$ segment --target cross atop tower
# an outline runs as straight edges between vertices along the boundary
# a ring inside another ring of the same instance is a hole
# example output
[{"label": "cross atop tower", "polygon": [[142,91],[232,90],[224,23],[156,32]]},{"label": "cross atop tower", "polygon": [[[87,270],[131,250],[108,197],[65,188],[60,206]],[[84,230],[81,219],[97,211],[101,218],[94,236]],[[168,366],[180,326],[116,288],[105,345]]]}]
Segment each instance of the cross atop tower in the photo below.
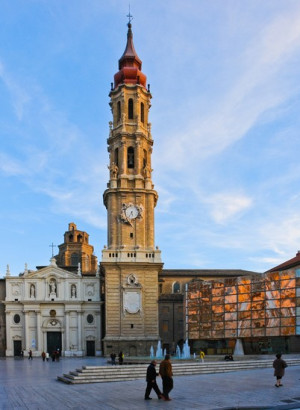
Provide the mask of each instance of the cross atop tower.
[{"label": "cross atop tower", "polygon": [[48,246],[52,248],[52,259],[54,256],[54,251],[53,253],[54,247],[55,247],[57,246],[53,244],[53,241],[51,245]]},{"label": "cross atop tower", "polygon": [[133,17],[130,12],[130,3],[129,5],[129,14],[125,17],[128,17],[128,21],[129,19],[128,24],[131,24],[131,22],[133,18]]}]

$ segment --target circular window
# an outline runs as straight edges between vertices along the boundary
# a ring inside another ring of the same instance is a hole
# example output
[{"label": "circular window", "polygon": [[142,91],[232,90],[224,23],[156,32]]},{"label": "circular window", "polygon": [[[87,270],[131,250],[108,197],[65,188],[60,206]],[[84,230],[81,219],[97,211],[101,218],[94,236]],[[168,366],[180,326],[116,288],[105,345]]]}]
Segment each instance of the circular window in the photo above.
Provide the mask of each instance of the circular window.
[{"label": "circular window", "polygon": [[93,323],[94,319],[93,315],[92,314],[88,314],[87,317],[87,321],[89,324]]},{"label": "circular window", "polygon": [[15,314],[14,317],[14,321],[16,324],[20,323],[20,319],[21,321],[20,316],[19,314]]}]

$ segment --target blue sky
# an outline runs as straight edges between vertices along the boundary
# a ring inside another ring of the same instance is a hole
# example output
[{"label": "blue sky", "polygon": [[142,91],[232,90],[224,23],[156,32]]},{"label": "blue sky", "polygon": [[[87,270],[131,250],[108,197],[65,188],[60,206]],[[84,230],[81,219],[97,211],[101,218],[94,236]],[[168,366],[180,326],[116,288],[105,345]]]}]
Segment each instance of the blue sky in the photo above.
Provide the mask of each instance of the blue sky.
[{"label": "blue sky", "polygon": [[[143,72],[147,75],[153,97],[150,118],[154,140],[153,163],[153,180],[160,197],[156,210],[156,243],[161,249],[165,268],[238,268],[262,272],[294,256],[300,246],[300,69],[300,2],[296,0],[184,0],[130,0],[135,48],[143,63]],[[108,156],[106,143],[111,117],[108,94],[126,43],[128,1],[76,0],[2,0],[0,7],[0,176],[1,197],[0,276],[4,275],[8,263],[12,274],[23,272],[25,261],[32,270],[37,265],[47,265],[51,255],[50,243],[61,244],[69,222],[76,222],[78,229],[87,231],[99,260],[106,241],[106,210],[101,200],[108,180]]]}]

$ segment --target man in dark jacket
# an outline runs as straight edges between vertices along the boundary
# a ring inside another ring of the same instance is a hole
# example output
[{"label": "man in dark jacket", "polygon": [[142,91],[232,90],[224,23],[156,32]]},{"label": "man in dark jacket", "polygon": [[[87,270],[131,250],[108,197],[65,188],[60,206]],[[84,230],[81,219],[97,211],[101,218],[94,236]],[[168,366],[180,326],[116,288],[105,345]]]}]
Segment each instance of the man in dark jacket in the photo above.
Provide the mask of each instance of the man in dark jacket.
[{"label": "man in dark jacket", "polygon": [[147,369],[147,373],[146,377],[147,385],[145,393],[145,400],[151,400],[150,395],[151,390],[154,389],[159,399],[161,398],[161,392],[156,382],[156,377],[158,374],[155,367],[157,362],[153,359]]}]

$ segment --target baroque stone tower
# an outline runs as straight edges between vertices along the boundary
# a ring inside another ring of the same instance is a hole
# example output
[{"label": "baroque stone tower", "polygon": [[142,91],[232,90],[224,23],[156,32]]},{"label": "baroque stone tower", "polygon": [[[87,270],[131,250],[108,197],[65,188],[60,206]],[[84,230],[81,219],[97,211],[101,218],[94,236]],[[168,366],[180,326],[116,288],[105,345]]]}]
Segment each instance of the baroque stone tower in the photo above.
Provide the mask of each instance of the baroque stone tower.
[{"label": "baroque stone tower", "polygon": [[78,230],[76,224],[72,222],[68,226],[68,231],[65,232],[64,237],[64,243],[58,246],[59,250],[59,254],[55,256],[56,261],[58,266],[68,270],[78,270],[78,265],[80,262],[80,267],[82,275],[95,275],[97,271],[97,258],[94,254],[94,247],[89,244],[89,236],[86,232]]},{"label": "baroque stone tower", "polygon": [[141,72],[142,64],[134,48],[131,26],[129,21],[126,48],[119,62],[119,70],[115,75],[110,94],[110,102],[113,118],[110,127],[108,142],[110,178],[103,196],[108,216],[108,243],[102,252],[101,270],[105,277],[105,297],[106,313],[104,347],[105,354],[122,350],[127,355],[149,355],[149,348],[159,340],[158,314],[158,273],[162,270],[161,253],[155,245],[154,224],[154,210],[158,197],[151,179],[151,158],[153,142],[151,134],[151,125],[148,121],[151,96],[150,89],[146,87],[146,76]]}]

